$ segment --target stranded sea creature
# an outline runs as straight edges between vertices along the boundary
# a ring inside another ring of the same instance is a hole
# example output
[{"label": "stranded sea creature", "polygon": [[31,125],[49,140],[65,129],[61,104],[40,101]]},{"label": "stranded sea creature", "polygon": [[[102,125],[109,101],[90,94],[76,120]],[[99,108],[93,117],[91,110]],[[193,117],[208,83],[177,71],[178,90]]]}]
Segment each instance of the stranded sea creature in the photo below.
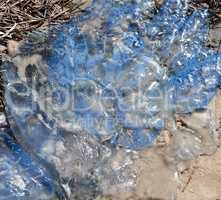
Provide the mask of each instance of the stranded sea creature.
[{"label": "stranded sea creature", "polygon": [[3,76],[5,88],[5,103],[10,125],[15,137],[27,149],[33,149],[35,155],[51,164],[64,180],[68,183],[74,176],[83,177],[87,176],[90,171],[111,155],[112,151],[121,147],[127,149],[140,150],[151,146],[155,139],[166,126],[166,121],[178,113],[190,113],[200,109],[205,109],[220,84],[220,61],[221,55],[206,46],[208,27],[208,11],[203,9],[189,11],[188,1],[180,0],[166,0],[158,11],[153,1],[137,0],[108,1],[96,0],[81,14],[59,27],[49,31],[48,43],[44,45],[35,45],[27,41],[21,46],[16,56],[2,66],[4,70]]}]

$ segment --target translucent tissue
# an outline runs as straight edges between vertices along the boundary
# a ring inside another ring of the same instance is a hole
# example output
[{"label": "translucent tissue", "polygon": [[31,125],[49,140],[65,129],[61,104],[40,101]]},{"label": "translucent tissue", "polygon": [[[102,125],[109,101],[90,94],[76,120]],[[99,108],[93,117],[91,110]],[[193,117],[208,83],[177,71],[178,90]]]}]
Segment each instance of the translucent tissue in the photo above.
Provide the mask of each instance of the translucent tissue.
[{"label": "translucent tissue", "polygon": [[[154,1],[134,0],[114,0],[110,1],[96,0],[81,14],[59,27],[55,27],[50,30],[45,44],[34,44],[27,39],[20,47],[20,51],[11,61],[6,63],[2,66],[5,89],[5,98],[6,110],[11,128],[16,139],[25,149],[31,149],[29,157],[36,157],[44,162],[44,166],[49,169],[48,165],[58,174],[57,178],[68,198],[74,199],[76,195],[86,200],[91,195],[94,199],[112,186],[134,188],[138,179],[132,162],[125,166],[121,163],[126,163],[133,152],[140,154],[153,144],[162,131],[171,127],[168,122],[173,124],[173,130],[169,130],[176,136],[175,144],[169,147],[167,151],[171,160],[176,164],[183,160],[187,160],[206,152],[200,141],[201,136],[195,139],[191,131],[187,133],[191,135],[186,144],[181,137],[186,130],[180,131],[175,124],[176,115],[189,115],[200,110],[205,110],[215,94],[220,83],[220,61],[221,55],[206,45],[208,32],[208,11],[204,9],[190,10],[188,1],[180,0],[166,0],[158,10]],[[124,156],[117,169],[109,167],[111,160],[116,158],[119,148],[129,151],[128,156]],[[210,138],[206,132],[204,139]],[[206,146],[214,145],[213,141]]]},{"label": "translucent tissue", "polygon": [[0,199],[3,200],[25,200],[32,199],[53,200],[57,199],[56,194],[60,196],[62,189],[56,181],[56,176],[50,172],[39,162],[38,162],[32,157],[18,144],[17,144],[13,138],[9,136],[10,131],[6,132],[1,131],[0,136],[0,150],[1,154],[0,161]]}]

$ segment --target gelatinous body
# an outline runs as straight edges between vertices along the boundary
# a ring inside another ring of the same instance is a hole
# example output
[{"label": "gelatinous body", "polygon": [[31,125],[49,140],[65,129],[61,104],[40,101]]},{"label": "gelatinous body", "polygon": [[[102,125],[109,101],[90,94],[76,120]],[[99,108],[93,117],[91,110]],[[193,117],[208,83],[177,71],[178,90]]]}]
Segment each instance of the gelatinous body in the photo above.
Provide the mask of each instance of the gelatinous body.
[{"label": "gelatinous body", "polygon": [[[138,150],[151,146],[155,139],[166,126],[166,120],[173,118],[175,113],[190,113],[206,107],[220,84],[220,62],[221,55],[206,46],[208,26],[207,22],[208,12],[204,10],[188,12],[188,2],[183,0],[166,0],[158,11],[153,1],[136,0],[108,1],[101,0],[92,2],[88,9],[77,17],[50,32],[46,51],[35,49],[35,45],[26,42],[20,49],[20,53],[12,59],[12,63],[5,63],[3,76],[5,83],[5,90],[6,110],[9,116],[9,122],[17,140],[28,149],[33,149],[33,154],[51,164],[61,177],[65,184],[71,185],[75,176],[84,178],[101,163],[110,156],[113,149],[120,147],[127,149]],[[100,192],[98,187],[95,197]],[[71,193],[67,186],[66,193]]]},{"label": "gelatinous body", "polygon": [[48,200],[53,200],[57,199],[56,194],[62,199],[62,189],[56,181],[56,176],[52,177],[52,176],[45,167],[35,160],[19,145],[9,136],[7,132],[1,132],[0,135],[0,154],[1,152],[0,161],[0,197],[1,200],[12,200],[16,199],[21,200],[37,199]]}]

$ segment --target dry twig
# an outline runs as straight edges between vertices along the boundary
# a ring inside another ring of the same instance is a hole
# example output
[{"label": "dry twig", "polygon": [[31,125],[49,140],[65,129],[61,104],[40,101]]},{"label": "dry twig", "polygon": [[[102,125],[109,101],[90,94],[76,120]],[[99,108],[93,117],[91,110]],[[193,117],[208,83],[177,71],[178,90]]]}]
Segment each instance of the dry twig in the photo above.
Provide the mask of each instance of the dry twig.
[{"label": "dry twig", "polygon": [[1,0],[0,5],[0,43],[5,46],[8,40],[8,39],[12,39],[19,40],[23,39],[26,34],[31,31],[35,30],[40,27],[47,27],[48,24],[61,23],[69,19],[82,9],[89,0]]}]

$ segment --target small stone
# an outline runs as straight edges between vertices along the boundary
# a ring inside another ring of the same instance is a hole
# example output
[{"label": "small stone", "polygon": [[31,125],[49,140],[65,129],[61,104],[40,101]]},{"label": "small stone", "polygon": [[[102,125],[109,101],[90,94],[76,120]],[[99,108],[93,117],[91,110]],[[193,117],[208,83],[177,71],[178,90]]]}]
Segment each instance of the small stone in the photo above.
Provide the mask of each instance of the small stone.
[{"label": "small stone", "polygon": [[19,52],[19,42],[13,40],[9,40],[7,46],[8,54],[13,57]]}]

